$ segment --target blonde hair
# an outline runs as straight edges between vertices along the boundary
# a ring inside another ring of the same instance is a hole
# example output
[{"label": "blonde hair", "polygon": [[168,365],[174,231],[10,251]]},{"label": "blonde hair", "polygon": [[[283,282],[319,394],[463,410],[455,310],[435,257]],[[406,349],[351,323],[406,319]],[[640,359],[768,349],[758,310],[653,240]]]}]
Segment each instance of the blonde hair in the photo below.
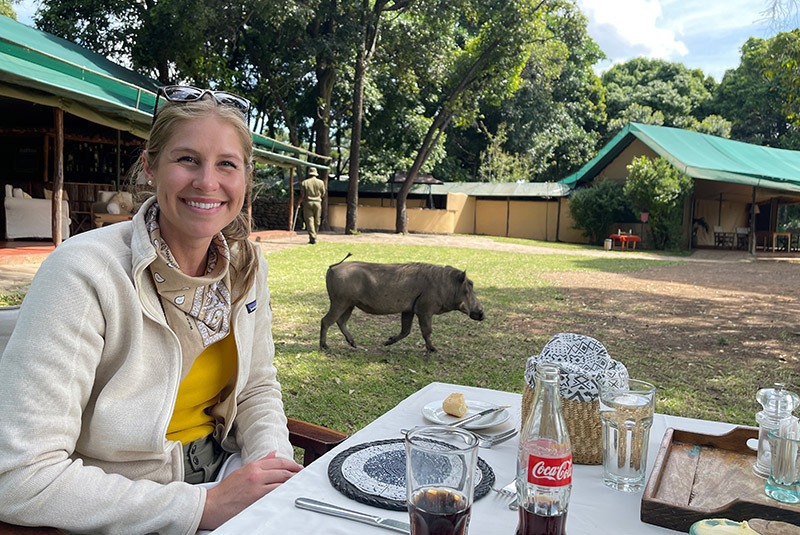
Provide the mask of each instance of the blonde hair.
[{"label": "blonde hair", "polygon": [[[233,126],[241,144],[245,163],[245,198],[249,198],[253,185],[253,150],[252,134],[241,112],[231,106],[219,105],[209,94],[196,101],[176,103],[161,100],[153,126],[141,158],[147,158],[149,166],[153,169],[157,168],[161,152],[174,135],[176,127],[183,121],[202,119],[211,115],[215,115]],[[242,293],[236,297],[235,302],[244,297],[247,291],[254,283],[258,267],[258,260],[255,246],[249,242],[250,228],[250,221],[246,213],[242,211],[222,231],[231,249],[234,264],[239,272],[238,276],[242,277],[241,286],[235,282],[232,286],[243,288]],[[131,184],[140,183],[144,174],[143,163],[140,158],[131,171]]]}]

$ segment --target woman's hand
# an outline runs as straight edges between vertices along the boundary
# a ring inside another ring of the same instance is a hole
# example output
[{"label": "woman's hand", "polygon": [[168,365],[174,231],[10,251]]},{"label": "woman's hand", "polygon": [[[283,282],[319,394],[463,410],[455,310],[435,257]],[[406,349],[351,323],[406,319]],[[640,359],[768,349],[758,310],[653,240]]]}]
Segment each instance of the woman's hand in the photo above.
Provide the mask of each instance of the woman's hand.
[{"label": "woman's hand", "polygon": [[232,472],[217,485],[207,491],[205,506],[199,528],[207,530],[215,529],[228,520],[265,495],[273,490],[299,472],[303,467],[292,460],[276,457],[274,451],[259,460],[254,461]]}]

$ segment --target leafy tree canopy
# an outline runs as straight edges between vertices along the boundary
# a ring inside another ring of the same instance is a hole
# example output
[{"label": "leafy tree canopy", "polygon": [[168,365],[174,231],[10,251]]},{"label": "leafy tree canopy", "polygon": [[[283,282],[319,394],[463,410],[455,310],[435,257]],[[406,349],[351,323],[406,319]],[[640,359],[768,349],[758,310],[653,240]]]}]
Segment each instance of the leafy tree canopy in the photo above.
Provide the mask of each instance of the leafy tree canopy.
[{"label": "leafy tree canopy", "polygon": [[6,16],[15,20],[17,19],[16,13],[12,5],[13,2],[10,0],[0,0],[0,15]]},{"label": "leafy tree canopy", "polygon": [[738,140],[756,144],[791,149],[800,149],[800,77],[800,68],[797,63],[800,58],[800,29],[781,33],[770,39],[751,38],[743,45],[740,65],[726,73],[714,96],[713,109],[732,122],[731,137]]},{"label": "leafy tree canopy", "polygon": [[716,85],[712,78],[706,77],[700,69],[689,69],[682,64],[655,59],[636,58],[612,67],[601,76],[606,90],[606,107],[609,119],[609,128],[605,139],[610,139],[628,122],[633,119],[650,124],[660,124],[682,128],[691,127],[706,117],[704,105],[711,97]]},{"label": "leafy tree canopy", "polygon": [[[595,153],[599,139],[598,131],[605,123],[604,88],[591,66],[605,56],[586,31],[586,18],[573,4],[556,2],[543,14],[542,33],[521,73],[519,88],[512,96],[499,102],[486,99],[480,101],[478,119],[448,132],[448,157],[436,170],[443,176],[461,175],[468,180],[479,174],[478,167],[488,159],[487,150],[499,155],[498,149],[516,163],[507,168],[509,174],[498,178],[505,181],[522,180],[539,181],[558,180],[576,170]],[[499,137],[505,140],[497,146]]]}]

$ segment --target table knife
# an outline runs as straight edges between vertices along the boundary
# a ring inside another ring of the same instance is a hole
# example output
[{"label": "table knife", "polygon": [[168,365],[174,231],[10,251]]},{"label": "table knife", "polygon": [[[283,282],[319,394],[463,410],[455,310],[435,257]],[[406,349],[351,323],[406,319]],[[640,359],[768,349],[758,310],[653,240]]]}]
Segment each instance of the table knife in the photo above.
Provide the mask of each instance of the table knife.
[{"label": "table knife", "polygon": [[343,508],[338,506],[304,497],[300,497],[295,499],[295,506],[299,508],[313,511],[380,527],[405,534],[410,535],[410,525],[409,523]]},{"label": "table knife", "polygon": [[453,427],[462,427],[467,424],[474,421],[484,417],[484,416],[498,412],[504,410],[505,407],[499,406],[481,411],[471,416],[462,419],[452,423],[448,424]]}]

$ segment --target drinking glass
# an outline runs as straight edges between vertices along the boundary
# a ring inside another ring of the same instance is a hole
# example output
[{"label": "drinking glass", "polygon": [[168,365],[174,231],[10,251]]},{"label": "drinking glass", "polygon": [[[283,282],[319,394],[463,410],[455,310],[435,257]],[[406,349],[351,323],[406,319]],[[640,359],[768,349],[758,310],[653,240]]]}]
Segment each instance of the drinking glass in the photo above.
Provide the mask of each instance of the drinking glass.
[{"label": "drinking glass", "polygon": [[788,438],[780,435],[774,431],[770,430],[768,436],[771,453],[771,463],[770,474],[765,484],[765,493],[772,498],[785,503],[800,503],[800,440],[793,438]]},{"label": "drinking glass", "polygon": [[602,431],[603,467],[603,480],[605,485],[615,489],[627,492],[636,492],[644,489],[650,428],[653,421],[656,388],[652,384],[642,381],[630,379],[627,387],[601,384],[599,402]]},{"label": "drinking glass", "polygon": [[405,444],[406,451],[407,499],[412,535],[463,535],[467,533],[473,499],[478,447],[478,438],[472,433],[462,429],[445,426],[427,426],[413,429],[406,435]]}]

